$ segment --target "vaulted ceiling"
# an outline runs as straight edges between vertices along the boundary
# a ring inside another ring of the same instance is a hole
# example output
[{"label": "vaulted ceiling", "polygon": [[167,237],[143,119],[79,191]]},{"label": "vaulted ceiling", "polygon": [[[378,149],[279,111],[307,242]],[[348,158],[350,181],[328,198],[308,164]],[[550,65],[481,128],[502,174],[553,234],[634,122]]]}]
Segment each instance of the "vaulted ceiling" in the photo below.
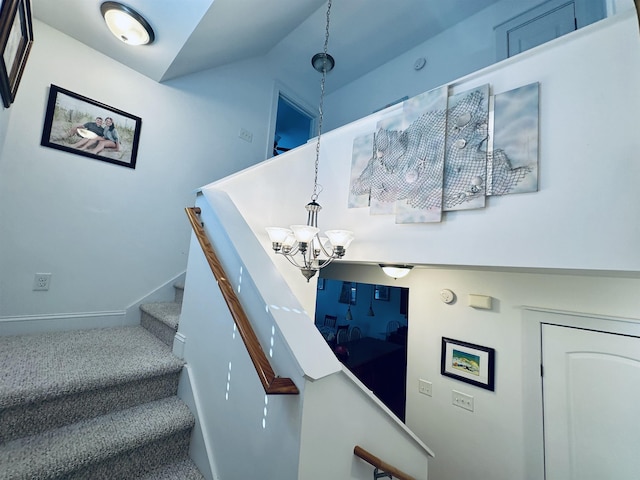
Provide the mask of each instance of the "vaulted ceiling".
[{"label": "vaulted ceiling", "polygon": [[[123,3],[141,13],[154,28],[156,41],[148,46],[132,47],[120,42],[107,30],[100,12],[101,0],[32,0],[33,12],[35,18],[143,74],[159,82],[238,61],[277,52],[278,58],[287,69],[287,75],[299,75],[317,81],[317,74],[310,65],[310,56],[323,50],[327,4],[325,0],[127,0]],[[329,51],[335,58],[337,66],[332,73],[330,89],[336,89],[376,68],[384,63],[497,1],[493,0],[334,0],[332,6]]]}]

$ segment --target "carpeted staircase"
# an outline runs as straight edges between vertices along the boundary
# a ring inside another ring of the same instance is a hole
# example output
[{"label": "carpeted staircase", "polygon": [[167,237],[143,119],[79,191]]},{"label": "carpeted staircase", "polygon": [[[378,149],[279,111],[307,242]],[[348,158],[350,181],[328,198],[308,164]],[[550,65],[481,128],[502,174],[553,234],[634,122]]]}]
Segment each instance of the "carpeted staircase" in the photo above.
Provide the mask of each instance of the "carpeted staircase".
[{"label": "carpeted staircase", "polygon": [[176,395],[183,361],[173,355],[171,349],[181,306],[182,286],[176,285],[176,302],[142,305],[141,326],[0,337],[0,480],[71,479],[87,479],[201,480],[205,479],[188,456],[190,436],[195,420],[188,408]]}]

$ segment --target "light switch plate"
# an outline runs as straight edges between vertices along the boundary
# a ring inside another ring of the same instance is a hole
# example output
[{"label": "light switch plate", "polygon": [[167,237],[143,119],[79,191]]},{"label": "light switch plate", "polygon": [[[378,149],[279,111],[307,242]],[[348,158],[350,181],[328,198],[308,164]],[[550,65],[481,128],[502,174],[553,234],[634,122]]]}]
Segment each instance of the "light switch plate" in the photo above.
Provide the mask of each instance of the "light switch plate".
[{"label": "light switch plate", "polygon": [[474,411],[474,397],[470,395],[454,390],[452,392],[452,404],[454,405],[472,412]]},{"label": "light switch plate", "polygon": [[421,393],[428,396],[432,396],[432,382],[427,381],[422,379],[419,379],[419,393]]}]

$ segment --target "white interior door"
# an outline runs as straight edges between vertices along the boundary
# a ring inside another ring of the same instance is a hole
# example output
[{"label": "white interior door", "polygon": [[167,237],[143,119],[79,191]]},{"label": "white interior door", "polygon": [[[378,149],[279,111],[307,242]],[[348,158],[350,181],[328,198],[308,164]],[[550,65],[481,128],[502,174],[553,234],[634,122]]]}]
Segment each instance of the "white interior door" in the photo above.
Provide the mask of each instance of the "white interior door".
[{"label": "white interior door", "polygon": [[639,480],[640,474],[640,338],[635,337],[553,325],[542,324],[542,335],[545,465],[546,480]]}]

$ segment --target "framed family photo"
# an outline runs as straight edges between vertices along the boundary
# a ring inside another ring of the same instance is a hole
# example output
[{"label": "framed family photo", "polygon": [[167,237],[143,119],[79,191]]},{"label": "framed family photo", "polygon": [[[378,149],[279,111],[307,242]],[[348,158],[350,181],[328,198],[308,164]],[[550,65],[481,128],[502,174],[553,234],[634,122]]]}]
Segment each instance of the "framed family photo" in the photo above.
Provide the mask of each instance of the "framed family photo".
[{"label": "framed family photo", "polygon": [[495,349],[443,337],[442,341],[441,364],[441,374],[488,390],[494,391],[495,385]]},{"label": "framed family photo", "polygon": [[130,168],[135,168],[141,127],[141,118],[59,87],[51,84],[40,145]]},{"label": "framed family photo", "polygon": [[0,67],[0,93],[4,107],[8,108],[14,102],[19,84],[33,40],[32,18],[30,0],[0,0],[0,52],[1,56]]}]

